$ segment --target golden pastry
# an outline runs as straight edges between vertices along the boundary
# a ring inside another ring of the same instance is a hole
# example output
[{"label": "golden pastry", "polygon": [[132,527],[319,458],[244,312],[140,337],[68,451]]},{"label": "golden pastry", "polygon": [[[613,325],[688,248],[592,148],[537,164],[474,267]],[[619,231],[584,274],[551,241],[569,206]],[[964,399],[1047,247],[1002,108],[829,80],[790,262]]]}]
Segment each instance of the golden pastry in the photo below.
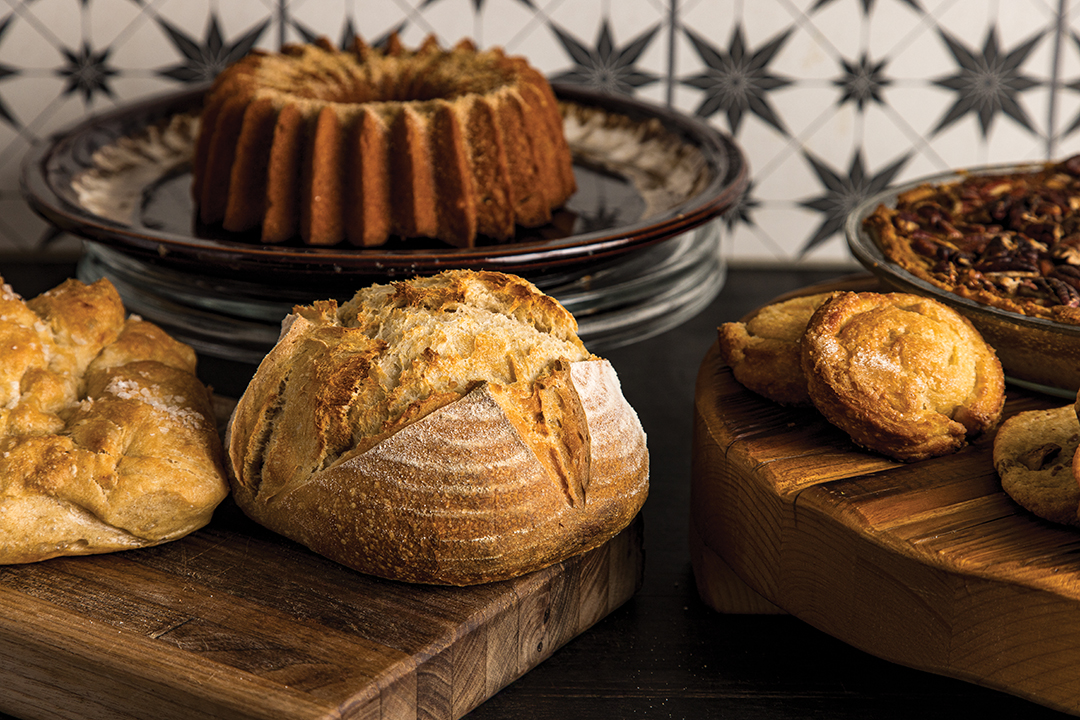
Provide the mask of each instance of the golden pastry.
[{"label": "golden pastry", "polygon": [[148,546],[176,539],[206,524],[228,490],[221,445],[207,389],[195,377],[195,352],[151,324],[134,317],[125,319],[121,299],[107,279],[90,285],[72,280],[26,303],[5,284],[0,299],[0,563],[27,563],[57,556],[97,553]]},{"label": "golden pastry", "polygon": [[731,367],[736,380],[749,389],[771,400],[786,405],[811,405],[801,364],[799,345],[807,323],[815,311],[832,293],[822,293],[799,297],[771,304],[757,310],[743,322],[725,323],[718,328],[719,351],[724,362]]},{"label": "golden pastry", "polygon": [[967,439],[991,429],[999,422],[1004,403],[1004,376],[995,352],[967,320],[942,303],[916,295],[842,292],[828,299],[815,313],[808,324],[801,344],[802,364],[812,402],[829,421],[846,431],[857,444],[903,461],[914,461],[954,452],[964,445]]}]

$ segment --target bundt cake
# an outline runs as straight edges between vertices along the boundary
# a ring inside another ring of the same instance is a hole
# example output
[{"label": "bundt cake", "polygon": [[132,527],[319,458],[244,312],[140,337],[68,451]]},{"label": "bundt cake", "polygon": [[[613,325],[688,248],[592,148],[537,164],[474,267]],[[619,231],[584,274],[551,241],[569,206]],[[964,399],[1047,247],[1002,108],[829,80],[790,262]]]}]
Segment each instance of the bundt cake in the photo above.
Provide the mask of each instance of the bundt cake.
[{"label": "bundt cake", "polygon": [[392,35],[385,49],[372,48],[357,37],[350,51],[337,51],[328,41],[284,47],[281,53],[254,51],[220,73],[205,98],[193,163],[193,193],[201,221],[239,233],[261,227],[262,242],[277,243],[298,236],[309,245],[333,245],[345,241],[362,246],[382,245],[391,236],[436,238],[458,247],[473,246],[478,235],[500,240],[512,239],[516,226],[542,226],[576,189],[570,153],[555,95],[543,75],[520,57],[509,57],[499,48],[480,51],[468,39],[445,51],[432,36],[416,50],[408,50]]}]

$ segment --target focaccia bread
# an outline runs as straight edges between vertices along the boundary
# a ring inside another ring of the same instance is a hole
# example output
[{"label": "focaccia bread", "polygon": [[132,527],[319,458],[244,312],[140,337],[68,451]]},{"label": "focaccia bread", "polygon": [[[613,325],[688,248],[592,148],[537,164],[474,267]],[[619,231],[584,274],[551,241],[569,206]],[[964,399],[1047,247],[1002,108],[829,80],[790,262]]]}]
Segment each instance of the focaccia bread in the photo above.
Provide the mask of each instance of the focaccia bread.
[{"label": "focaccia bread", "polygon": [[373,575],[411,582],[465,585],[504,579],[532,571],[601,545],[628,525],[643,504],[648,490],[648,457],[644,432],[609,363],[588,353],[576,335],[576,321],[560,304],[520,278],[493,272],[448,271],[437,276],[365,288],[342,306],[330,300],[294,309],[275,348],[266,356],[233,413],[226,436],[235,501],[252,519],[342,564]]},{"label": "focaccia bread", "polygon": [[196,353],[152,324],[133,317],[126,319],[120,296],[106,279],[90,285],[72,279],[26,303],[5,284],[0,295],[0,563],[27,563],[63,555],[100,553],[153,545],[175,539],[205,525],[228,491],[219,436],[212,412],[209,391],[195,376]]},{"label": "focaccia bread", "polygon": [[749,389],[769,399],[784,405],[811,405],[801,364],[800,343],[808,322],[816,310],[832,293],[821,293],[798,297],[768,305],[755,312],[743,322],[726,322],[718,328],[718,343],[721,357],[731,368],[736,380]]},{"label": "focaccia bread", "polygon": [[1004,374],[995,353],[969,321],[942,303],[918,295],[840,292],[821,305],[808,324],[801,344],[802,364],[813,404],[830,422],[846,431],[857,444],[901,461],[910,462],[954,452],[974,436],[992,429],[999,422],[1004,404]]},{"label": "focaccia bread", "polygon": [[995,436],[993,446],[993,461],[1004,491],[1018,504],[1034,514],[1052,522],[1080,527],[1080,487],[1074,477],[1076,470],[1074,459],[1080,445],[1080,422],[1072,405],[1056,408],[1021,412],[1004,421]]}]

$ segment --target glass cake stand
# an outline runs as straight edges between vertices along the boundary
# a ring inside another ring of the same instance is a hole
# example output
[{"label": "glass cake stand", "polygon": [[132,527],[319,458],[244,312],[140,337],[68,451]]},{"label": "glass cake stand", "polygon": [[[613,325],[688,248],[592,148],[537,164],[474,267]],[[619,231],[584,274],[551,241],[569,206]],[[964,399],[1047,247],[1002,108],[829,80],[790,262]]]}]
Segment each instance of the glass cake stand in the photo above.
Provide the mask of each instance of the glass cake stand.
[{"label": "glass cake stand", "polygon": [[747,185],[749,170],[742,152],[730,138],[698,120],[653,105],[558,85],[555,92],[562,102],[578,190],[547,226],[522,231],[511,243],[480,240],[475,248],[452,248],[436,241],[394,239],[378,248],[304,246],[299,240],[268,246],[251,237],[199,225],[190,195],[190,161],[204,89],[159,97],[91,118],[30,151],[22,167],[23,192],[31,206],[51,223],[86,240],[77,275],[86,282],[107,278],[116,286],[128,310],[162,326],[202,354],[245,363],[258,362],[277,339],[281,321],[294,305],[330,298],[345,300],[366,285],[454,268],[499,270],[523,276],[564,304],[577,318],[583,342],[595,352],[640,340],[674,327],[700,311],[721,290],[726,274],[719,217],[739,200]]},{"label": "glass cake stand", "polygon": [[[578,319],[580,337],[590,350],[597,353],[647,338],[683,323],[706,306],[722,288],[726,273],[718,221],[710,222],[663,243],[636,251],[584,273],[525,273],[521,274],[560,302]],[[154,323],[203,354],[244,363],[258,363],[278,339],[280,323],[293,306],[327,298],[329,294],[191,274],[147,262],[100,243],[89,242],[76,270],[79,280],[89,283],[106,277],[115,285],[128,310]],[[341,302],[349,298],[352,292],[335,297]]]}]

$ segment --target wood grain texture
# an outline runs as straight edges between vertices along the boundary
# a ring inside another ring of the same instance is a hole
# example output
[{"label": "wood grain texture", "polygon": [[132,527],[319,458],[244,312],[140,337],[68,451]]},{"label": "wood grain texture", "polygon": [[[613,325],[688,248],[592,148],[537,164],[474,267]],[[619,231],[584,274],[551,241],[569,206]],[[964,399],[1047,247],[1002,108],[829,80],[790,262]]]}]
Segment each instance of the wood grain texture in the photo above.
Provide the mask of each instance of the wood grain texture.
[{"label": "wood grain texture", "polygon": [[[991,460],[992,434],[951,456],[905,465],[862,450],[813,410],[782,408],[743,388],[723,363],[714,344],[699,369],[695,398],[691,502],[692,561],[702,599],[716,609],[728,612],[764,612],[775,606],[854,646],[897,663],[1002,690],[1069,713],[1080,714],[1080,532],[1040,520],[1015,504],[1002,490]],[[1068,402],[1009,387],[1005,415],[1029,409],[1061,406]]]},{"label": "wood grain texture", "polygon": [[333,563],[250,522],[228,499],[207,527],[179,541],[142,550],[0,567],[0,711],[24,718],[295,718],[448,719],[461,717],[630,598],[641,585],[643,561],[640,519],[602,548],[515,580],[465,588],[408,585],[366,576]]}]

